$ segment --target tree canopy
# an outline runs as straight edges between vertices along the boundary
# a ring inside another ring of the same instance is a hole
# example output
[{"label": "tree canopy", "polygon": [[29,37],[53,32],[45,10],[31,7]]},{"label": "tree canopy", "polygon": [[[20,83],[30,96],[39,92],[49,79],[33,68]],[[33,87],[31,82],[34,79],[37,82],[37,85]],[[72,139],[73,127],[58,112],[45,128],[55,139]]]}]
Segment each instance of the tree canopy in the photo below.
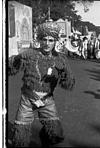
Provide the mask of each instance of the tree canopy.
[{"label": "tree canopy", "polygon": [[21,3],[24,4],[25,4],[32,7],[33,15],[33,24],[38,24],[44,21],[48,18],[48,7],[50,7],[50,17],[55,21],[60,18],[64,19],[66,18],[70,20],[81,20],[81,16],[77,15],[76,14],[77,11],[75,9],[75,3],[74,5],[73,1],[69,0],[37,0],[39,1],[35,0],[16,0],[16,1]]},{"label": "tree canopy", "polygon": [[[49,11],[48,13],[48,8],[50,8],[50,17],[55,21],[59,19],[59,18],[71,20],[72,24],[75,28],[79,30],[82,26],[86,25],[89,29],[90,30],[97,30],[95,31],[100,32],[100,28],[88,22],[82,22],[81,20],[81,16],[79,15],[77,15],[77,11],[75,9],[75,3],[73,2],[82,3],[84,8],[85,5],[83,5],[89,2],[91,3],[94,1],[92,0],[79,0],[75,1],[71,0],[16,0],[16,1],[29,6],[32,7],[32,20],[33,28],[37,25],[43,22],[47,19],[48,19]],[[8,0],[10,1],[12,0]]]}]

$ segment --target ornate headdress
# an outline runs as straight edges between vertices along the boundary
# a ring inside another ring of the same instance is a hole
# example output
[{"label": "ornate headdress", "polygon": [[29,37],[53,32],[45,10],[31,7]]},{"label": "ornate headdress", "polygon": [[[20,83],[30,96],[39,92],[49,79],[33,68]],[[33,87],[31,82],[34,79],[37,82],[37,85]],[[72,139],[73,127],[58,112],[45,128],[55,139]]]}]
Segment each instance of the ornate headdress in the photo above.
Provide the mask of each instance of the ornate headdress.
[{"label": "ornate headdress", "polygon": [[47,22],[42,24],[41,23],[38,27],[37,32],[37,39],[41,40],[43,37],[47,36],[51,36],[55,38],[57,41],[59,37],[60,27],[56,24],[58,23],[52,22]]}]

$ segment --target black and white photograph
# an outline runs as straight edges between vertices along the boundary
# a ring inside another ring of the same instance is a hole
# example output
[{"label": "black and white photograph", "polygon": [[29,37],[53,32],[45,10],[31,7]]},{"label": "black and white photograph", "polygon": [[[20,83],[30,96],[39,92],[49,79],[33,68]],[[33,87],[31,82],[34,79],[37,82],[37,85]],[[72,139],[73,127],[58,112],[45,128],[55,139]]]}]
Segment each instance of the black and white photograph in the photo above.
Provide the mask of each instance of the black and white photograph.
[{"label": "black and white photograph", "polygon": [[10,148],[17,147],[40,148],[49,147],[47,148],[60,147],[100,147],[100,1],[88,0],[76,0],[78,1],[70,0],[6,0],[3,4],[3,14],[5,11],[5,30],[3,30],[3,34],[5,34],[5,49],[3,45],[3,85],[5,93],[3,103],[5,116],[3,116],[3,128],[5,124],[3,132],[3,146]]}]

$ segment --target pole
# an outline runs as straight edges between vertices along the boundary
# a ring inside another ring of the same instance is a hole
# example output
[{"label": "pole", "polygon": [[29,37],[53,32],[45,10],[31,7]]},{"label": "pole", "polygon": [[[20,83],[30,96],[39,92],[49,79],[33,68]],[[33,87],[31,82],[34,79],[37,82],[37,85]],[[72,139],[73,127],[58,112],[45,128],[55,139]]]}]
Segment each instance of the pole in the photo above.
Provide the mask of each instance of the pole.
[{"label": "pole", "polygon": [[48,8],[48,20],[50,20],[50,5]]}]

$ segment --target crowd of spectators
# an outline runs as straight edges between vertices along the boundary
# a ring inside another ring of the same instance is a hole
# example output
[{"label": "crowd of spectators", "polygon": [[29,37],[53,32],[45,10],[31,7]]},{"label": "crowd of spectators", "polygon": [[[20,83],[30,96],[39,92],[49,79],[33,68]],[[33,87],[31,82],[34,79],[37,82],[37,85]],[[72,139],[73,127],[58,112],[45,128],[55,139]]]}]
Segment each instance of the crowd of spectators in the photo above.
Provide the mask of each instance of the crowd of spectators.
[{"label": "crowd of spectators", "polygon": [[[71,46],[75,49],[75,53],[73,49],[73,52],[69,49],[67,53],[68,56],[73,57],[78,57],[86,60],[87,59],[95,59],[99,60],[100,58],[100,39],[99,35],[97,38],[94,34],[91,34],[91,36],[77,36],[73,35],[70,37],[70,41],[71,45],[70,48],[71,48]],[[76,49],[77,47],[77,51]]]},{"label": "crowd of spectators", "polygon": [[[67,54],[68,57],[76,58],[85,59],[83,60],[91,59],[95,59],[100,60],[100,36],[97,37],[93,32],[91,35],[79,35],[72,33],[72,35],[68,37],[66,35],[62,34],[61,34],[58,43],[57,41],[56,50],[59,52],[65,52],[63,53]],[[39,43],[35,40],[33,44],[35,44],[32,46],[36,46],[34,47],[39,48]]]}]

